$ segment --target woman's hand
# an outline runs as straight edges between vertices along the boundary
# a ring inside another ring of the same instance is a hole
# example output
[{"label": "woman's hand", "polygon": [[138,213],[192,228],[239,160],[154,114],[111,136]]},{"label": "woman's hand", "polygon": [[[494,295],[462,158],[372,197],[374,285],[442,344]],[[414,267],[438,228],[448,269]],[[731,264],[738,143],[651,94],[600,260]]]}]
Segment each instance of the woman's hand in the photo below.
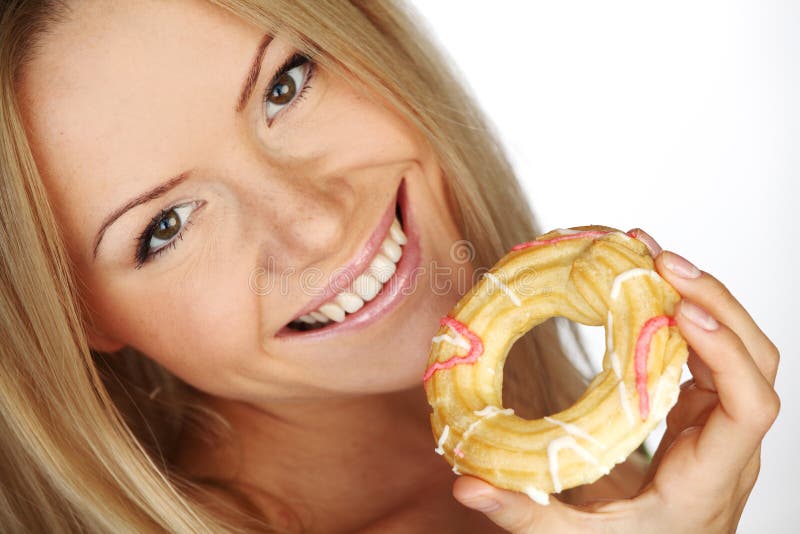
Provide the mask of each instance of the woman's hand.
[{"label": "woman's hand", "polygon": [[779,413],[779,399],[773,387],[779,359],[778,350],[721,282],[675,254],[662,250],[649,235],[637,228],[634,235],[647,245],[655,260],[656,270],[683,296],[674,313],[678,328],[690,346],[688,364],[693,378],[682,385],[679,400],[667,417],[667,429],[651,464],[645,483],[636,496],[628,500],[596,502],[577,507],[552,499],[549,506],[538,505],[523,494],[496,488],[474,477],[462,476],[454,483],[453,494],[462,504],[483,512],[498,525],[515,534],[538,532],[677,532],[734,533],[743,509],[759,471],[761,441]]}]

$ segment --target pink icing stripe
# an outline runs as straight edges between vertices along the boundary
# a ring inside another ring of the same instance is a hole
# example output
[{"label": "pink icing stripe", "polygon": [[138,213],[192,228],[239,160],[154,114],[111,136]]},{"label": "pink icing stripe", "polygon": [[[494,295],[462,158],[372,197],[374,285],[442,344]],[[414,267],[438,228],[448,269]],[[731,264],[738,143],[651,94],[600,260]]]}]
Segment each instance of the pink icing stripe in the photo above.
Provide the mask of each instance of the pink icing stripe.
[{"label": "pink icing stripe", "polygon": [[444,369],[448,369],[460,364],[467,363],[474,363],[483,352],[483,344],[480,338],[476,334],[469,330],[467,326],[452,317],[447,316],[440,318],[440,324],[449,326],[459,334],[466,338],[470,346],[469,352],[463,357],[454,356],[443,362],[436,362],[427,369],[423,377],[423,382],[427,382],[437,370]]},{"label": "pink icing stripe", "polygon": [[[510,251],[515,251],[534,246],[557,243],[561,241],[591,237],[592,238],[596,238],[613,232],[609,231],[601,231],[587,231],[571,234],[562,235],[546,240],[535,240],[518,244],[512,247]],[[626,233],[629,237],[636,238],[635,234],[632,230]]]},{"label": "pink icing stripe", "polygon": [[652,317],[646,321],[641,330],[635,346],[635,361],[636,387],[639,398],[639,404],[640,416],[642,420],[648,419],[649,411],[649,398],[647,390],[647,359],[649,354],[651,341],[654,334],[661,328],[665,326],[674,326],[676,323],[673,317],[663,315]]},{"label": "pink icing stripe", "polygon": [[512,247],[510,251],[515,251],[527,248],[529,247],[556,243],[562,241],[590,237],[595,238],[610,233],[605,231],[587,231],[574,234],[561,235],[547,240],[535,240],[518,244]]}]

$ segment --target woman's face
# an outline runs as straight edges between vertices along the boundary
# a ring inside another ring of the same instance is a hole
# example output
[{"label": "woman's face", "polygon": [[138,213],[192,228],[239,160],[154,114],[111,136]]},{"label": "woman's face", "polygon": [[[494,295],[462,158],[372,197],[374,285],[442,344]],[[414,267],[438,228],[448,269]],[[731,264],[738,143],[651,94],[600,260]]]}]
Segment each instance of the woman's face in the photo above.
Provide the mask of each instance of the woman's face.
[{"label": "woman's face", "polygon": [[[472,275],[467,264],[450,257],[450,247],[459,237],[447,205],[442,174],[431,148],[398,114],[333,74],[304,61],[279,35],[264,46],[263,32],[220,9],[202,2],[92,2],[76,4],[71,19],[55,27],[21,82],[24,113],[35,156],[67,242],[93,322],[88,334],[95,349],[110,351],[126,345],[139,349],[197,388],[210,393],[254,403],[396,390],[419,384],[438,319],[458,299],[457,287]],[[340,321],[306,331],[295,327],[310,316],[337,318],[345,306],[355,311]],[[406,243],[394,222],[398,199]],[[248,79],[253,82],[249,99],[239,100]],[[382,287],[374,275],[394,272]]]}]

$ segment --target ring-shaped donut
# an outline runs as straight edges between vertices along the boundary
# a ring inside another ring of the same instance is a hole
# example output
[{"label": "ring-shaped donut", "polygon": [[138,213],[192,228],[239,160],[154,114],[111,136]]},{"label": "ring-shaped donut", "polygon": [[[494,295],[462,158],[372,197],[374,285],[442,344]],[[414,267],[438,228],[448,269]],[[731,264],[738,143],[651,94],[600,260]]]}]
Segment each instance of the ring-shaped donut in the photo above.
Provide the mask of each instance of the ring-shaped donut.
[{"label": "ring-shaped donut", "polygon": [[[597,480],[636,449],[677,401],[682,368],[689,353],[671,315],[680,295],[655,272],[652,258],[643,242],[615,229],[598,225],[554,230],[528,243],[517,245],[477,282],[443,320],[433,341],[428,366],[423,378],[427,398],[434,411],[430,417],[437,452],[446,458],[456,474],[472,474],[500,487],[523,492],[540,504],[549,504],[549,494]],[[607,345],[600,373],[592,380],[583,395],[570,408],[541,419],[525,420],[502,406],[503,369],[510,347],[520,336],[547,319],[557,315],[591,327],[604,325]]]}]

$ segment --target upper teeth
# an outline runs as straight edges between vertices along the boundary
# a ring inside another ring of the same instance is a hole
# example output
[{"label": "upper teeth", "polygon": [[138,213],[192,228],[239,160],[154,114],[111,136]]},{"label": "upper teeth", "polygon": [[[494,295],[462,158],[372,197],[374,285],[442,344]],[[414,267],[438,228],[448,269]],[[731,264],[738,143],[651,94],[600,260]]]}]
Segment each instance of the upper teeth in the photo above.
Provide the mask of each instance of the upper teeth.
[{"label": "upper teeth", "polygon": [[299,317],[298,320],[308,324],[325,323],[332,321],[341,322],[345,320],[346,314],[353,313],[363,307],[365,303],[371,301],[379,293],[383,286],[392,276],[396,269],[396,265],[402,256],[401,245],[407,244],[407,239],[396,216],[390,227],[388,234],[382,243],[379,250],[363,273],[356,278],[347,290],[339,293],[313,311]]}]

